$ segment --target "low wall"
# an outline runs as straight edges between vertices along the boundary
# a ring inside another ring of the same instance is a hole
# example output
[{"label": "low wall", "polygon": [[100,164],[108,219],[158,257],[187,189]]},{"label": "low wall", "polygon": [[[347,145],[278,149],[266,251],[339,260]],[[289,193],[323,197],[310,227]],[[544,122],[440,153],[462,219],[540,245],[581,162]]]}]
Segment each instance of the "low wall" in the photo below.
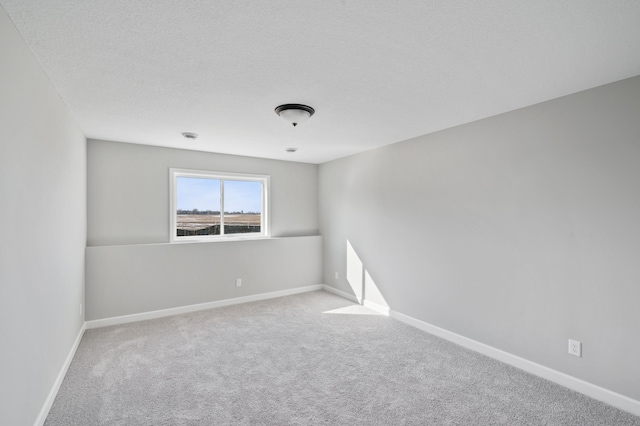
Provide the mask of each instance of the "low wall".
[{"label": "low wall", "polygon": [[[158,244],[86,247],[86,320],[95,320],[259,294],[285,290],[322,283],[322,237],[317,236],[196,243]],[[242,287],[236,287],[237,278],[242,279]]]}]

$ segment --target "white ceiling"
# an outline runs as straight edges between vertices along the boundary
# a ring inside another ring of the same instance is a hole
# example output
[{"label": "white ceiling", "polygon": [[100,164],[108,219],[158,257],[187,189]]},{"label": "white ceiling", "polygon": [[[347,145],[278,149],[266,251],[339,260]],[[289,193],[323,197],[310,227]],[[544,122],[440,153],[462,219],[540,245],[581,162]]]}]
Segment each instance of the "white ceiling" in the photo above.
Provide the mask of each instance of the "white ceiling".
[{"label": "white ceiling", "polygon": [[[319,163],[418,136],[640,74],[640,0],[414,0],[410,1],[350,0],[299,1],[59,0],[0,0],[69,108],[87,137],[102,139],[305,162]],[[274,114],[274,108],[283,103],[305,103],[317,109],[313,118],[295,128]],[[195,143],[182,138],[180,134],[187,131],[201,134]],[[285,153],[286,147],[298,147],[297,153]]]}]

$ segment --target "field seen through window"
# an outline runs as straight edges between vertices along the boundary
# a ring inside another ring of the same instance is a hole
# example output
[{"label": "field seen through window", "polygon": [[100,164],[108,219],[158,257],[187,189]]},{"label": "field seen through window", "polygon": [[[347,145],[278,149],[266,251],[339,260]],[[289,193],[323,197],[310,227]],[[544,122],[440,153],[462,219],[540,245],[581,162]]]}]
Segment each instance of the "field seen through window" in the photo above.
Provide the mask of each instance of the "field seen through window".
[{"label": "field seen through window", "polygon": [[[178,213],[176,217],[177,219],[177,236],[208,235],[220,235],[220,214],[194,214]],[[242,213],[225,213],[224,218],[224,234],[245,233],[260,233],[261,213],[252,213],[248,214]]]}]

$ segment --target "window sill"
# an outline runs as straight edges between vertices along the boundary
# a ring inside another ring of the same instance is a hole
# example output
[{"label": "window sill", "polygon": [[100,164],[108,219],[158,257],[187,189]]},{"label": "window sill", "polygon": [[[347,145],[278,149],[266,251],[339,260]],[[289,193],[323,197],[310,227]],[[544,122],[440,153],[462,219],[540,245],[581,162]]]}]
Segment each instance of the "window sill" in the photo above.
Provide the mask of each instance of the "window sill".
[{"label": "window sill", "polygon": [[273,239],[273,237],[267,236],[257,236],[253,236],[233,237],[205,238],[196,238],[198,237],[191,238],[187,237],[182,239],[177,240],[173,240],[168,243],[172,244],[178,244],[201,243],[211,243],[222,242],[245,241],[262,240]]}]

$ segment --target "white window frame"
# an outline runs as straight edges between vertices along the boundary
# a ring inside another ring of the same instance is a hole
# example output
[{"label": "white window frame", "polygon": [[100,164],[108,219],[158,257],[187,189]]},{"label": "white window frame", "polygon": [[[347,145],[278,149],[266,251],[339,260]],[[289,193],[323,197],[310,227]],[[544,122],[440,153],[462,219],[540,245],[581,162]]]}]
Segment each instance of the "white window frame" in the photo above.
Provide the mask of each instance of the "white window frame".
[{"label": "white window frame", "polygon": [[[227,241],[269,238],[270,234],[269,209],[270,175],[223,172],[170,168],[169,170],[170,192],[170,200],[169,204],[170,214],[170,242],[175,243],[213,241]],[[262,182],[262,205],[260,233],[249,233],[223,234],[224,230],[224,199],[223,184],[221,184],[221,204],[220,208],[221,214],[221,235],[213,235],[177,236],[177,177],[188,177],[199,178],[218,179],[222,182],[225,180],[230,180],[256,182]]]}]

